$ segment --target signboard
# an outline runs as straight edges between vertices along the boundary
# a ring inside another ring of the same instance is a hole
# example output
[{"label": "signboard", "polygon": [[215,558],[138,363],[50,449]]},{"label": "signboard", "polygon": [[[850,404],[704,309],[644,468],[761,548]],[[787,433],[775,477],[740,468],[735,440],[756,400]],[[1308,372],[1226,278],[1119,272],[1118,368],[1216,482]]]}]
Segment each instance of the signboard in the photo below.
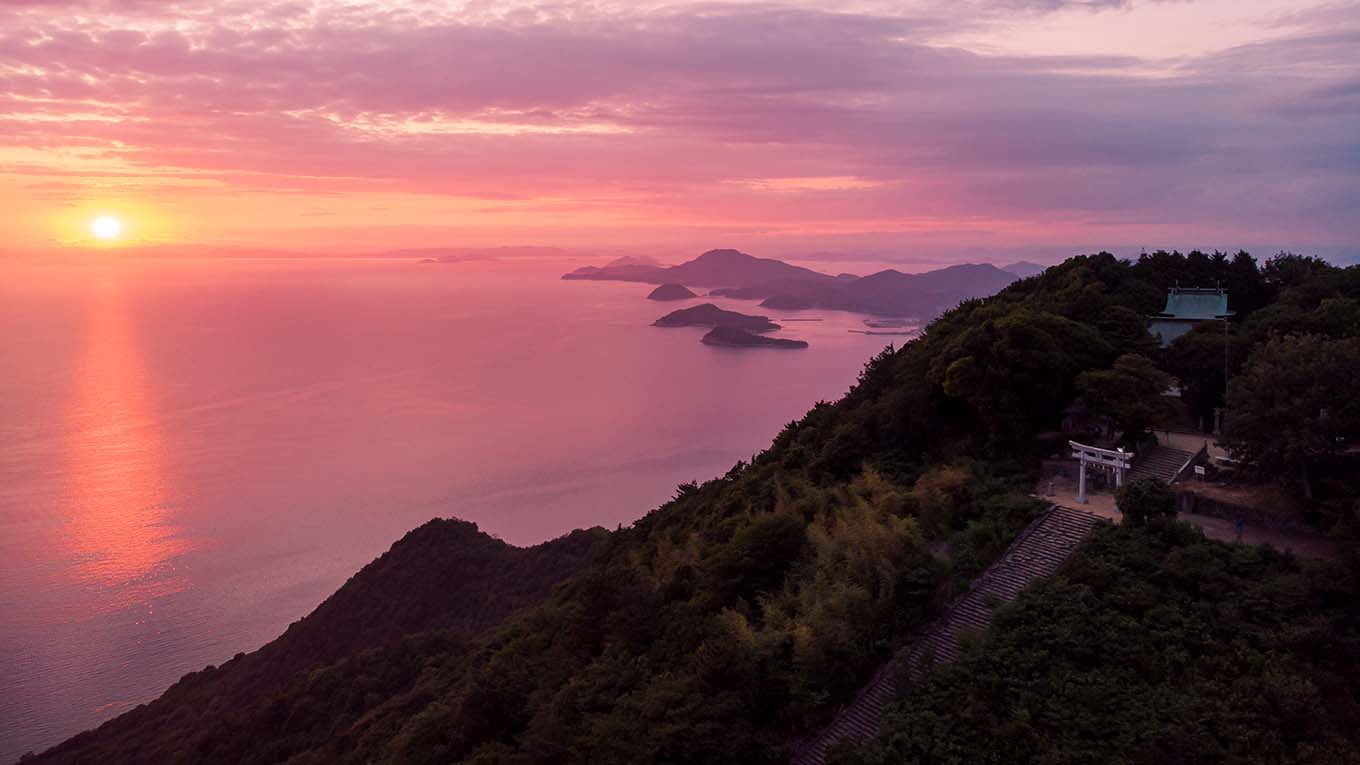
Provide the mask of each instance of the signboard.
[{"label": "signboard", "polygon": [[1194,471],[1196,476],[1204,476],[1206,473],[1206,467],[1199,465],[1194,466]]}]

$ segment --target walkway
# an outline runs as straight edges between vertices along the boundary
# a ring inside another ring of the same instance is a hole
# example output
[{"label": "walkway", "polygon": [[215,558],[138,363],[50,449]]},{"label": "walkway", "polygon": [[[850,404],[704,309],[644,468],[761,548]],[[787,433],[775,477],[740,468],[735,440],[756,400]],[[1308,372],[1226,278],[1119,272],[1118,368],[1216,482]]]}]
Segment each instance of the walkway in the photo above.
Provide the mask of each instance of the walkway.
[{"label": "walkway", "polygon": [[829,748],[845,738],[863,739],[876,735],[884,708],[897,697],[899,679],[914,684],[935,665],[952,661],[959,656],[959,638],[963,633],[987,630],[993,609],[1010,601],[1035,579],[1053,575],[1099,520],[1094,514],[1063,507],[1055,507],[1027,527],[997,561],[975,580],[968,592],[956,600],[919,640],[903,648],[879,670],[851,703],[842,709],[828,726],[816,735],[795,745],[792,758],[793,765],[821,765]]},{"label": "walkway", "polygon": [[[1281,551],[1292,550],[1295,555],[1303,557],[1335,559],[1338,552],[1330,541],[1321,535],[1282,531],[1250,523],[1245,525],[1240,542],[1253,545],[1267,544]],[[1059,477],[1044,480],[1038,497],[1059,506],[1077,508],[1116,523],[1122,522],[1122,514],[1118,511],[1112,494],[1088,492],[1088,504],[1078,503],[1075,482]],[[1176,519],[1195,525],[1209,538],[1226,542],[1238,541],[1234,522],[1223,518],[1190,513],[1179,513]]]},{"label": "walkway", "polygon": [[[951,662],[959,656],[959,636],[965,632],[986,630],[991,622],[991,612],[999,605],[1007,603],[1035,579],[1054,575],[1099,519],[1123,522],[1111,493],[1090,493],[1087,504],[1078,503],[1075,483],[1060,477],[1044,482],[1040,498],[1054,504],[1053,509],[1027,527],[1000,558],[975,581],[969,591],[953,603],[918,640],[904,647],[882,666],[849,704],[841,709],[829,725],[813,737],[794,743],[791,761],[795,765],[823,765],[828,748],[845,739],[863,739],[876,735],[884,709],[899,696],[899,682],[916,683],[936,664]],[[1266,544],[1302,557],[1336,558],[1336,549],[1322,536],[1284,532],[1248,524],[1240,540],[1248,544]],[[1207,538],[1229,542],[1239,541],[1233,522],[1210,516],[1182,513],[1177,518],[1200,528]]]}]

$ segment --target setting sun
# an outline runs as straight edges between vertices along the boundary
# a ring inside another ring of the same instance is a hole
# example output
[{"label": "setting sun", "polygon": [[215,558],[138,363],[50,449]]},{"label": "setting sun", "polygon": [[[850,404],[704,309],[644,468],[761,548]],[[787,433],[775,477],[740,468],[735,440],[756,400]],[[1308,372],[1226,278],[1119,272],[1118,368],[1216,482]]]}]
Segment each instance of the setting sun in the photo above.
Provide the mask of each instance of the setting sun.
[{"label": "setting sun", "polygon": [[91,224],[91,231],[97,238],[107,241],[113,240],[119,237],[123,230],[123,224],[118,218],[106,215],[94,219]]}]

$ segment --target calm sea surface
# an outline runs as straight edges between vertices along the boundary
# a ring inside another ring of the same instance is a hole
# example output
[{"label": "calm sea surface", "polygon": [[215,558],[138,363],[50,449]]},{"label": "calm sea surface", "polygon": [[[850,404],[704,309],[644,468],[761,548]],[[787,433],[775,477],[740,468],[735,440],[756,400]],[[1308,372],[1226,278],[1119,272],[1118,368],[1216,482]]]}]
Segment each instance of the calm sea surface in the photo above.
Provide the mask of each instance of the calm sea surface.
[{"label": "calm sea surface", "polygon": [[[651,328],[659,314],[699,301],[664,304],[644,300],[646,285],[559,281],[563,266],[359,261],[117,261],[108,257],[74,264],[0,263],[0,763],[48,746],[156,696],[182,674],[262,646],[407,531],[434,516],[460,516],[515,544],[533,544],[582,526],[627,524],[668,498],[678,482],[713,477],[766,445],[783,424],[847,389],[865,360],[895,338],[854,334],[861,316],[808,311],[778,334],[810,341],[807,351],[713,349],[699,344],[702,330]],[[724,306],[761,314],[752,303],[717,300]]]}]

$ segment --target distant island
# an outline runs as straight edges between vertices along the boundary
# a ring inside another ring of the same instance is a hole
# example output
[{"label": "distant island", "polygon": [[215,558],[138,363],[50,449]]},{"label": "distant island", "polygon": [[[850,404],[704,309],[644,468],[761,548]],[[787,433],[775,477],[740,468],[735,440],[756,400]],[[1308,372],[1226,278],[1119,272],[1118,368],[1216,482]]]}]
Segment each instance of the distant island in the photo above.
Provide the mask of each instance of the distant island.
[{"label": "distant island", "polygon": [[730,326],[716,326],[703,337],[701,342],[707,345],[727,347],[765,347],[787,349],[800,349],[807,348],[809,344],[805,341],[789,339],[767,337]]},{"label": "distant island", "polygon": [[666,301],[687,299],[697,297],[695,293],[683,285],[675,283],[667,283],[658,287],[647,296],[648,300]]},{"label": "distant island", "polygon": [[711,303],[705,303],[700,305],[675,311],[656,320],[653,325],[660,327],[680,327],[691,326],[732,328],[748,332],[766,332],[780,329],[779,325],[772,322],[765,316],[753,316],[722,309]]},{"label": "distant island", "polygon": [[760,306],[779,310],[836,309],[885,316],[929,319],[967,299],[988,296],[1042,267],[1023,261],[1012,265],[1017,271],[1004,270],[989,264],[965,264],[913,275],[890,269],[862,277],[851,274],[830,275],[768,258],[759,258],[731,249],[712,250],[682,264],[666,267],[631,258],[618,260],[600,267],[586,266],[564,275],[562,279],[642,282],[665,285],[685,285],[711,287],[709,295],[763,301]]}]

